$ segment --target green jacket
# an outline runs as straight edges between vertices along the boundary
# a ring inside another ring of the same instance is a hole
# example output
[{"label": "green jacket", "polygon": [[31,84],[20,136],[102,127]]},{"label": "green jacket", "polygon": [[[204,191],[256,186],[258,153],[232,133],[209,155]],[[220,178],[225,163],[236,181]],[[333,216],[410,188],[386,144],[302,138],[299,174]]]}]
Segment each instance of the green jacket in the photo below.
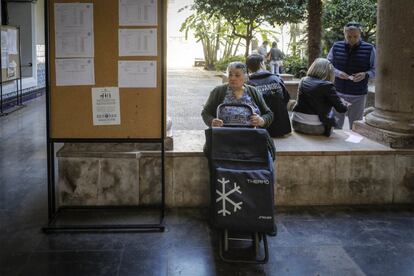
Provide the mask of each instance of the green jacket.
[{"label": "green jacket", "polygon": [[[205,124],[209,127],[211,127],[211,123],[214,118],[216,118],[216,111],[218,106],[223,102],[228,88],[228,84],[224,84],[216,87],[212,90],[208,99],[202,111],[201,115]],[[264,124],[263,128],[267,128],[273,120],[273,113],[268,106],[267,106],[261,93],[257,92],[257,91],[253,86],[245,85],[248,94],[252,99],[259,109],[261,113],[261,117],[264,119]]]}]

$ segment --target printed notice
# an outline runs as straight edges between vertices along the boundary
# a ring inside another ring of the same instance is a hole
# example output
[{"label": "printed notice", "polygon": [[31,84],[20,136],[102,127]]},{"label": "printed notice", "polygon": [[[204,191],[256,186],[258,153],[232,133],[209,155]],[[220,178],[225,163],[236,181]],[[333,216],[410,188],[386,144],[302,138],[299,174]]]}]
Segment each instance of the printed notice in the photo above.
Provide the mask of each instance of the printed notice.
[{"label": "printed notice", "polygon": [[92,97],[93,119],[93,125],[120,125],[120,109],[119,88],[115,87],[104,87],[102,88],[92,88]]},{"label": "printed notice", "polygon": [[94,44],[93,21],[93,3],[55,3],[55,32],[56,54],[56,58],[69,57],[94,57]]},{"label": "printed notice", "polygon": [[156,88],[156,83],[157,61],[118,61],[118,86],[125,88]]},{"label": "printed notice", "polygon": [[154,29],[119,29],[119,56],[157,56],[157,31],[154,27]]},{"label": "printed notice", "polygon": [[157,26],[157,0],[119,0],[119,26]]},{"label": "printed notice", "polygon": [[62,32],[56,33],[56,57],[60,58],[65,57],[94,57],[93,47],[93,41],[91,32],[80,32],[64,31]]},{"label": "printed notice", "polygon": [[4,69],[8,67],[9,60],[8,49],[8,32],[5,30],[1,30],[1,65],[2,69]]},{"label": "printed notice", "polygon": [[88,85],[95,85],[94,68],[94,58],[82,58],[76,59],[55,59],[56,71],[56,86],[65,86]]},{"label": "printed notice", "polygon": [[17,55],[18,53],[17,36],[17,30],[15,29],[8,29],[7,33],[8,39],[8,53],[12,55]]}]

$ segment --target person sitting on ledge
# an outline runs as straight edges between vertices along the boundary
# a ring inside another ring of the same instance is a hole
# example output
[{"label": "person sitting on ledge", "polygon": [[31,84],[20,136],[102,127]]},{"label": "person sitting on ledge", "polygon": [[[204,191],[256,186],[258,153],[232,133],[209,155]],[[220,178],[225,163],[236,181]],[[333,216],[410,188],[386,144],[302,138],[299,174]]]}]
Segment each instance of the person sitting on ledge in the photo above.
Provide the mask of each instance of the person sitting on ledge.
[{"label": "person sitting on ledge", "polygon": [[287,104],[290,100],[290,96],[286,88],[282,79],[278,76],[273,74],[265,69],[264,58],[258,54],[250,54],[248,57],[246,62],[250,73],[248,84],[254,86],[263,96],[266,103],[273,113],[274,117],[273,121],[267,129],[271,137],[280,137],[285,135],[291,133],[291,127],[289,115],[287,109]]},{"label": "person sitting on ledge", "polygon": [[335,118],[332,110],[332,106],[338,113],[346,113],[350,104],[340,98],[333,83],[335,78],[334,72],[334,68],[330,61],[324,58],[318,58],[311,65],[307,72],[307,76],[301,79],[298,89],[297,103],[293,109],[292,120],[292,126],[295,131],[306,134],[330,136],[333,128],[336,124]]},{"label": "person sitting on ledge", "polygon": [[[247,68],[245,64],[240,62],[231,62],[228,66],[227,70],[229,83],[224,84],[216,87],[211,91],[208,99],[204,106],[201,114],[203,120],[208,127],[222,127],[224,123],[221,119],[216,118],[217,107],[222,103],[231,104],[245,104],[249,105],[253,108],[254,114],[250,117],[249,122],[250,126],[265,128],[269,126],[273,119],[273,113],[266,104],[261,93],[260,93],[253,87],[245,84],[248,77],[247,74]],[[273,159],[275,156],[275,147],[273,141],[269,135],[268,146]]]}]

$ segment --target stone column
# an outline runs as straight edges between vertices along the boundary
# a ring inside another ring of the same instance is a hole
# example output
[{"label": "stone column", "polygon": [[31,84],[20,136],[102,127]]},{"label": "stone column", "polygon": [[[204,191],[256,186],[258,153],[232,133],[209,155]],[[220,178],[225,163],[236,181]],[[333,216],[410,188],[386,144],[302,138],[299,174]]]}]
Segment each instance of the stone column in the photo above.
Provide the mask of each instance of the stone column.
[{"label": "stone column", "polygon": [[353,129],[364,136],[395,148],[410,148],[414,147],[414,35],[414,4],[413,0],[378,0],[378,7],[377,32],[377,55],[375,103],[375,110],[366,116],[365,122],[359,121],[354,123]]}]

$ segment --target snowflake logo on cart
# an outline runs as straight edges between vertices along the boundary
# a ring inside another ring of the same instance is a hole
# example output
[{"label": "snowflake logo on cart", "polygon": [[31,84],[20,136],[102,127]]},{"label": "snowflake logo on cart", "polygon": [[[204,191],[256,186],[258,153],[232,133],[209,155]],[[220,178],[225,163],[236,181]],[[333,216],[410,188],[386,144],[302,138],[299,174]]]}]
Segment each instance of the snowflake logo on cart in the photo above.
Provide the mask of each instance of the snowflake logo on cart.
[{"label": "snowflake logo on cart", "polygon": [[222,214],[223,216],[230,215],[231,215],[231,213],[226,207],[226,202],[230,203],[233,207],[233,212],[236,212],[237,210],[241,210],[241,206],[243,202],[239,202],[237,203],[230,199],[229,196],[237,191],[240,195],[242,193],[239,185],[238,187],[236,182],[234,182],[234,188],[227,192],[225,191],[226,185],[226,184],[230,182],[230,180],[226,180],[223,176],[222,180],[218,179],[217,180],[220,184],[221,182],[221,191],[217,190],[216,189],[216,193],[220,196],[216,199],[216,203],[221,201],[222,209],[218,211],[218,214]]}]

